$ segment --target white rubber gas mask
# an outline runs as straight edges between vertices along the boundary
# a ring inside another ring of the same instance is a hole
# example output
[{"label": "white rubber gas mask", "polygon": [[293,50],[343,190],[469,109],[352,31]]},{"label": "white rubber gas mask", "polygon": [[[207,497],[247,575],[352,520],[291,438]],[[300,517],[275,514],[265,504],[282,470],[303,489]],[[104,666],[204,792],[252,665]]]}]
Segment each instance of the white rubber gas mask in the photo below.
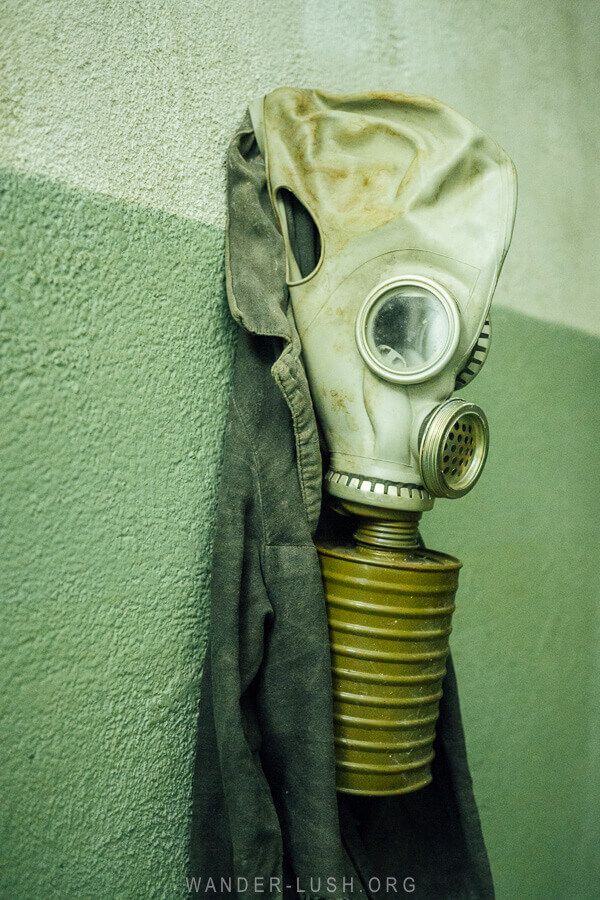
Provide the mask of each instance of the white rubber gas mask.
[{"label": "white rubber gas mask", "polygon": [[460,497],[469,490],[480,475],[487,454],[488,424],[481,408],[450,395],[473,378],[482,366],[490,341],[489,307],[512,232],[516,201],[516,179],[513,165],[503,150],[466,119],[434,99],[396,94],[365,94],[339,97],[321,92],[281,88],[250,106],[257,140],[265,158],[269,191],[286,246],[288,286],[315,408],[332,458],[325,479],[328,492],[342,499],[390,509],[423,510],[432,507],[434,497]]}]

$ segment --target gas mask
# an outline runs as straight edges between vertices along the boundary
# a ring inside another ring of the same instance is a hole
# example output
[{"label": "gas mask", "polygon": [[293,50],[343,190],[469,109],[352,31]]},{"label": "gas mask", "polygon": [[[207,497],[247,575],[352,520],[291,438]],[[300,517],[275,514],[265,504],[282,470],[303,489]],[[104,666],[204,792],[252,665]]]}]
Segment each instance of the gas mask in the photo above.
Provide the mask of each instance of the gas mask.
[{"label": "gas mask", "polygon": [[516,179],[513,164],[501,148],[457,112],[431,98],[382,93],[345,96],[282,88],[250,105],[253,126],[265,161],[272,206],[285,243],[288,288],[316,413],[331,459],[324,483],[336,510],[358,521],[353,543],[343,548],[318,543],[328,605],[332,650],[338,789],[352,793],[401,793],[428,784],[434,732],[459,563],[451,557],[424,550],[418,532],[418,518],[438,497],[459,498],[472,488],[482,472],[488,449],[488,422],[480,407],[451,395],[477,375],[484,362],[491,342],[489,308],[512,232],[516,203]]}]

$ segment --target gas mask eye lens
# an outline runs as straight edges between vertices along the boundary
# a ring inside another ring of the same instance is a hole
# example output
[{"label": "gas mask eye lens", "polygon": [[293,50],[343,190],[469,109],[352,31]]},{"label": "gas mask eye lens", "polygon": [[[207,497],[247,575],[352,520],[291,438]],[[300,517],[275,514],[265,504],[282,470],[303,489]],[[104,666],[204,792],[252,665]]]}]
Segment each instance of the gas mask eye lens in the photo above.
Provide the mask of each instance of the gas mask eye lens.
[{"label": "gas mask eye lens", "polygon": [[437,285],[422,279],[389,281],[375,290],[367,299],[358,317],[356,335],[359,350],[368,366],[381,377],[399,383],[426,381],[440,370],[454,351],[459,335],[458,313],[453,299]]},{"label": "gas mask eye lens", "polygon": [[372,309],[367,326],[367,339],[376,356],[386,365],[398,371],[408,372],[421,369],[441,354],[448,339],[448,315],[438,301],[423,289],[411,289],[407,287],[392,291],[383,297]]}]

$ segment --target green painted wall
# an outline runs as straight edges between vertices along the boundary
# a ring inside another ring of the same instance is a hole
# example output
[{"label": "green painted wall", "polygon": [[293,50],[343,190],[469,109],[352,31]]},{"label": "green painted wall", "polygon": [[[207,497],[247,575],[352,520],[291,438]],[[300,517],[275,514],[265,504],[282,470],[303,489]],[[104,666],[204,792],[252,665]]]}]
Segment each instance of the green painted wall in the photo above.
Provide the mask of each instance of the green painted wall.
[{"label": "green painted wall", "polygon": [[210,547],[234,337],[223,292],[224,150],[249,98],[287,82],[344,91],[379,88],[431,94],[453,105],[498,139],[516,161],[521,196],[514,238],[495,300],[493,349],[482,375],[463,393],[483,404],[492,424],[492,449],[486,473],[474,492],[459,503],[439,502],[422,524],[428,543],[464,559],[453,640],[477,795],[500,899],[597,898],[600,881],[600,644],[598,456],[599,313],[600,217],[596,194],[600,118],[591,114],[597,105],[600,20],[589,3],[458,0],[225,0],[217,6],[197,0],[93,0],[5,0],[0,11],[0,479],[0,896],[9,900],[183,899],[198,687],[206,633]]},{"label": "green painted wall", "polygon": [[493,314],[492,350],[481,375],[459,393],[481,404],[490,419],[491,448],[486,470],[472,493],[459,501],[439,501],[422,522],[427,545],[453,553],[464,560],[452,638],[475,788],[500,899],[597,898],[600,887],[600,608],[600,505],[594,485],[600,484],[598,394],[600,379],[600,340],[572,330],[543,323],[497,308]]},{"label": "green painted wall", "polygon": [[[184,897],[192,759],[200,665],[206,633],[208,558],[232,349],[222,283],[222,233],[217,229],[5,171],[0,216],[4,226],[2,269],[2,592],[2,856],[2,898],[141,898]],[[462,393],[480,401],[490,416],[493,444],[486,474],[472,495],[457,503],[439,502],[422,524],[429,545],[461,555],[465,563],[453,638],[476,788],[500,898],[596,897],[598,884],[600,704],[598,589],[598,502],[590,487],[597,481],[599,340],[497,308],[492,355],[481,377]]]},{"label": "green painted wall", "polygon": [[1,518],[1,764],[0,894],[4,898],[157,898],[181,896],[184,887],[191,769],[201,660],[206,632],[210,542],[233,341],[222,285],[222,233],[201,224],[5,172],[0,177],[2,237],[0,322]]}]

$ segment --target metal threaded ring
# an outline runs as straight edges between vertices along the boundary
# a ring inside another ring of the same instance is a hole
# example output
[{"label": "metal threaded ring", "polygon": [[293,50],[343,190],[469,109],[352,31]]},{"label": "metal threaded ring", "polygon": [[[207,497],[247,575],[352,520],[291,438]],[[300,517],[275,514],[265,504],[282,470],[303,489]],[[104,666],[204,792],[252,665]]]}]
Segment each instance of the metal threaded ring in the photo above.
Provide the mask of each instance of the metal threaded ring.
[{"label": "metal threaded ring", "polygon": [[480,406],[454,397],[437,408],[426,422],[420,443],[420,465],[424,484],[434,497],[457,498],[463,496],[472,488],[480,476],[486,461],[489,444],[489,428],[486,416]]}]

